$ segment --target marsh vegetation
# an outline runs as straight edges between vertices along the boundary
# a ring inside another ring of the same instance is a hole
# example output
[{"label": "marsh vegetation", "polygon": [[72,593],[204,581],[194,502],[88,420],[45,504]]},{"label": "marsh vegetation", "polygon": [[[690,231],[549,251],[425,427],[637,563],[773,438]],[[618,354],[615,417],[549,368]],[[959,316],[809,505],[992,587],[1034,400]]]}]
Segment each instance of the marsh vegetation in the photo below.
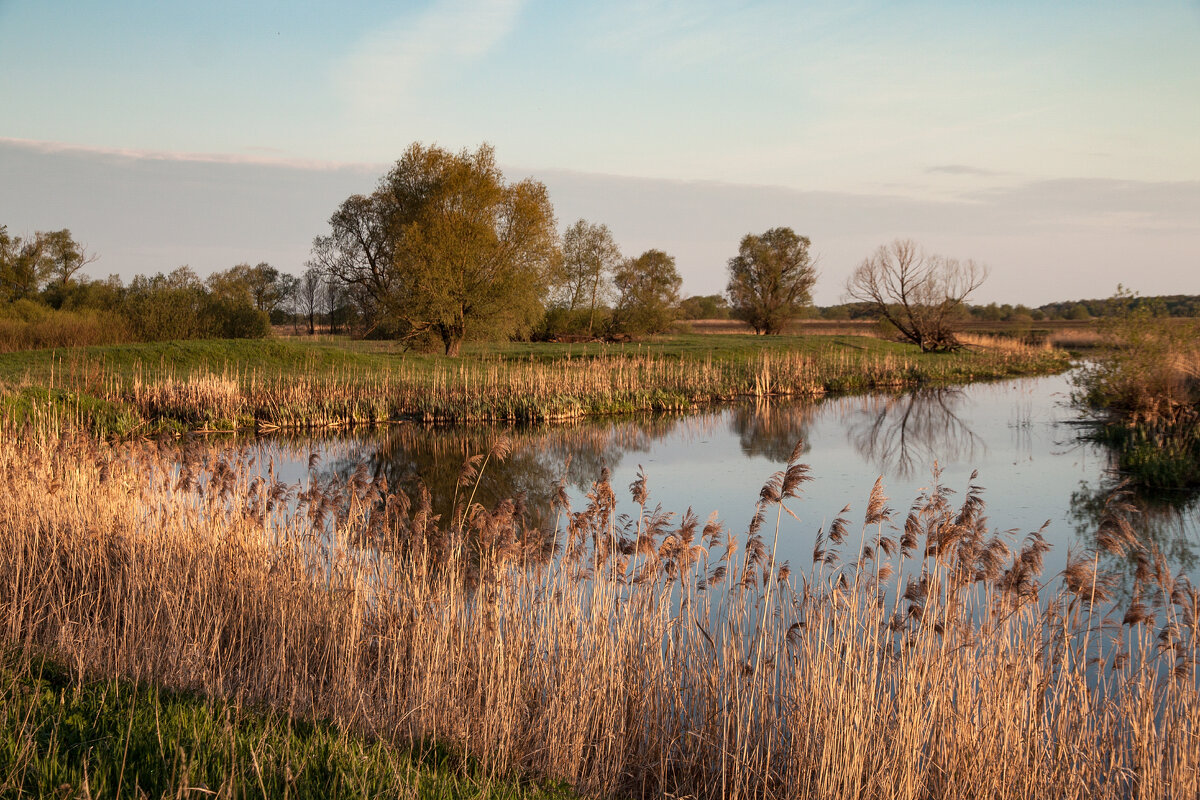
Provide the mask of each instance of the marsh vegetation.
[{"label": "marsh vegetation", "polygon": [[455,359],[409,354],[380,343],[308,343],[291,341],[179,342],[0,355],[0,399],[12,419],[72,421],[102,435],[162,430],[318,428],[411,419],[435,422],[557,420],[649,410],[678,410],[743,397],[813,397],[829,393],[947,383],[1058,371],[1066,367],[1067,354],[1047,347],[996,341],[956,354],[920,354],[914,348],[866,337],[778,337],[765,347],[749,336],[709,337],[692,335],[630,345],[580,344],[523,344],[481,346]]},{"label": "marsh vegetation", "polygon": [[[1006,536],[988,522],[978,481],[951,488],[937,478],[915,498],[889,499],[882,482],[816,533],[805,562],[782,562],[779,543],[793,531],[792,509],[812,477],[797,448],[746,504],[753,514],[746,530],[655,507],[653,484],[641,477],[626,489],[600,472],[580,502],[551,485],[551,505],[539,519],[521,495],[481,504],[476,489],[510,453],[503,437],[460,462],[447,512],[425,491],[406,492],[364,468],[339,478],[316,473],[288,483],[249,452],[151,441],[108,444],[83,434],[39,428],[16,437],[10,427],[1,439],[0,602],[7,650],[53,657],[75,676],[111,676],[255,704],[289,720],[321,720],[397,748],[428,741],[474,757],[484,773],[551,777],[598,796],[682,794],[710,797],[954,797],[968,790],[977,797],[1194,797],[1200,787],[1200,703],[1196,667],[1200,596],[1185,576],[1173,575],[1161,553],[1132,534],[1125,505],[1113,501],[1102,510],[1092,548],[1073,552],[1057,574],[1042,574],[1049,544],[1039,529]],[[1114,606],[1112,579],[1097,567],[1109,556],[1137,564],[1133,593]],[[66,742],[21,739],[7,775],[34,775],[29,758]]]}]

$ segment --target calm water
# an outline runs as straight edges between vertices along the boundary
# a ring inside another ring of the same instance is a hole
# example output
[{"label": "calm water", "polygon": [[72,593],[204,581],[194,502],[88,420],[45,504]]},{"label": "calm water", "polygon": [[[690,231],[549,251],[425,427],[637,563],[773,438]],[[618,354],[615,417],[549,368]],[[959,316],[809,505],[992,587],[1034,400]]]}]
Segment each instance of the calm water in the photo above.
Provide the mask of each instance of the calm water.
[{"label": "calm water", "polygon": [[[1069,548],[1087,546],[1101,501],[1114,482],[1104,448],[1079,441],[1075,413],[1067,404],[1069,378],[1056,376],[910,393],[827,399],[819,402],[783,402],[726,406],[687,415],[659,415],[527,428],[434,428],[405,424],[346,436],[262,439],[257,442],[285,480],[306,478],[310,452],[320,454],[318,471],[323,478],[348,475],[365,462],[372,474],[385,473],[390,485],[412,490],[420,478],[447,510],[464,454],[485,451],[499,434],[513,437],[513,451],[505,461],[488,463],[476,499],[486,503],[524,491],[532,508],[546,508],[557,481],[566,475],[577,510],[603,467],[609,468],[624,511],[635,513],[626,488],[642,468],[649,481],[650,504],[678,514],[691,507],[702,520],[714,511],[735,533],[746,530],[762,483],[784,465],[796,441],[802,441],[813,479],[790,506],[800,521],[785,516],[780,557],[805,568],[816,532],[850,503],[852,520],[860,522],[872,484],[881,475],[898,523],[919,493],[932,485],[935,466],[941,468],[941,483],[964,494],[972,471],[978,470],[991,526],[1019,537],[1049,521],[1046,536],[1054,545],[1047,572],[1061,568]],[[1174,567],[1199,580],[1200,504],[1195,495],[1146,500],[1139,527],[1167,554]]]}]

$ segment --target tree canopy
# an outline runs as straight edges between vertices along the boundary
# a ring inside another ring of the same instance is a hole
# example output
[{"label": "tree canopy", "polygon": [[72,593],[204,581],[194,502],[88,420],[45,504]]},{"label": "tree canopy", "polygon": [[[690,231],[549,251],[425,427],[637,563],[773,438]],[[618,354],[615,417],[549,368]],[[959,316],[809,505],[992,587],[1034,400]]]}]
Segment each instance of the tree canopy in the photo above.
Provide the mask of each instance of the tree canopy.
[{"label": "tree canopy", "polygon": [[562,242],[562,257],[556,283],[554,299],[557,305],[570,314],[587,312],[586,333],[591,335],[596,326],[597,313],[614,296],[613,274],[622,262],[622,255],[607,225],[589,223],[581,218],[566,230]]},{"label": "tree canopy", "polygon": [[527,330],[539,317],[550,273],[558,256],[554,215],[545,186],[531,178],[508,185],[496,165],[491,146],[457,153],[413,143],[370,195],[352,195],[330,217],[330,234],[314,239],[313,262],[357,292],[374,324],[390,327],[403,340],[432,335],[440,340],[447,354],[456,355],[464,339],[511,335]]},{"label": "tree canopy", "polygon": [[69,229],[36,233],[31,237],[11,236],[6,226],[0,226],[0,301],[13,301],[31,297],[42,289],[52,285],[62,290],[82,267],[96,260],[96,256],[86,252],[84,246],[75,241]]},{"label": "tree canopy", "polygon": [[613,276],[618,292],[618,298],[613,315],[613,325],[617,331],[631,335],[660,333],[667,330],[676,317],[681,279],[676,268],[674,258],[661,250],[651,249],[634,259],[627,259]]},{"label": "tree canopy", "polygon": [[733,316],[750,324],[760,334],[778,334],[787,322],[797,316],[802,307],[811,304],[811,291],[816,279],[816,271],[809,252],[810,239],[798,235],[789,227],[776,227],[760,235],[747,234],[741,241],[738,255],[727,262],[730,276],[727,288]]}]

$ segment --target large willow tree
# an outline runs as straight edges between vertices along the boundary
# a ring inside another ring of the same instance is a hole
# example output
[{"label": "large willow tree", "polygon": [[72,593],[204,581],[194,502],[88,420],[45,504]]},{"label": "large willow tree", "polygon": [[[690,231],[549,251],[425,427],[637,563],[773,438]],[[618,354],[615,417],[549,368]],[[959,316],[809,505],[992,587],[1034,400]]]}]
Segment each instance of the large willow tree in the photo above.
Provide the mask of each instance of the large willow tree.
[{"label": "large willow tree", "polygon": [[494,150],[486,144],[473,153],[464,150],[459,153],[413,144],[380,182],[373,194],[348,197],[330,219],[330,234],[315,238],[312,263],[355,289],[375,325],[388,325],[402,340],[434,335],[449,355],[457,355],[464,340],[505,337],[528,330],[542,312],[547,283],[557,258],[557,236],[553,210],[544,184],[528,179],[508,185],[495,163]]},{"label": "large willow tree", "polygon": [[739,254],[728,261],[729,281],[727,289],[734,317],[746,321],[760,334],[777,334],[811,302],[811,290],[817,276],[809,251],[810,241],[808,237],[796,235],[791,228],[777,227],[758,235],[748,234],[740,241]]}]

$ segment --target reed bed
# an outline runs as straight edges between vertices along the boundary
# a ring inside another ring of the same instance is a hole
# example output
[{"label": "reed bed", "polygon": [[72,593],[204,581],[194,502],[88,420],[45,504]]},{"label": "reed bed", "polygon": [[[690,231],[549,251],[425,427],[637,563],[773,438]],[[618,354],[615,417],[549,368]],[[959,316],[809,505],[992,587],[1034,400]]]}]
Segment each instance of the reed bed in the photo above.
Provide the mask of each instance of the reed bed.
[{"label": "reed bed", "polygon": [[1186,579],[1171,575],[1160,555],[1136,542],[1119,499],[1109,503],[1096,538],[1099,547],[1138,562],[1137,585],[1129,608],[1110,609],[1098,552],[1073,553],[1064,572],[1043,582],[1039,569],[1048,546],[1038,531],[1016,541],[987,527],[980,486],[970,485],[959,504],[937,480],[906,512],[894,512],[878,483],[860,516],[845,512],[816,536],[811,565],[780,564],[774,557],[780,536],[795,535],[791,508],[809,476],[797,457],[764,484],[749,531],[735,536],[714,517],[674,516],[655,508],[644,476],[623,492],[600,475],[582,508],[571,508],[561,492],[540,526],[519,496],[483,508],[474,498],[491,465],[508,454],[505,441],[465,460],[448,514],[438,517],[427,491],[406,495],[361,470],[345,480],[283,484],[249,452],[151,442],[117,444],[44,430],[0,437],[0,624],[5,648],[49,655],[81,674],[117,675],[268,706],[285,715],[326,720],[386,742],[436,741],[477,757],[485,770],[561,779],[588,796],[896,798],[1195,798],[1200,792],[1200,702],[1196,667],[1200,597]]},{"label": "reed bed", "polygon": [[[132,427],[141,431],[160,429],[227,430],[244,427],[309,429],[408,419],[430,422],[531,421],[562,420],[647,410],[672,411],[735,398],[814,397],[831,392],[863,391],[951,383],[1053,371],[1066,367],[1065,354],[1044,348],[981,347],[972,352],[924,356],[902,350],[879,350],[846,339],[817,350],[757,350],[727,358],[701,353],[678,356],[630,352],[545,360],[480,357],[438,361],[393,359],[385,367],[345,364],[330,368],[315,360],[285,367],[138,365],[131,377],[99,360],[69,356],[48,373],[12,379],[0,394],[13,397],[36,388],[87,399],[87,405],[105,404],[108,414],[91,413],[75,420],[105,434],[104,424],[119,425],[133,419]],[[64,405],[53,396],[41,399],[43,406]],[[50,413],[43,408],[29,410],[24,416]]]},{"label": "reed bed", "polygon": [[1119,470],[1149,488],[1176,488],[1200,485],[1200,325],[1194,321],[1160,319],[1133,314],[1109,325],[1105,330],[1108,349],[1101,358],[1082,369],[1076,379],[1075,404],[1096,413],[1100,422],[1097,438],[1116,446]]}]

